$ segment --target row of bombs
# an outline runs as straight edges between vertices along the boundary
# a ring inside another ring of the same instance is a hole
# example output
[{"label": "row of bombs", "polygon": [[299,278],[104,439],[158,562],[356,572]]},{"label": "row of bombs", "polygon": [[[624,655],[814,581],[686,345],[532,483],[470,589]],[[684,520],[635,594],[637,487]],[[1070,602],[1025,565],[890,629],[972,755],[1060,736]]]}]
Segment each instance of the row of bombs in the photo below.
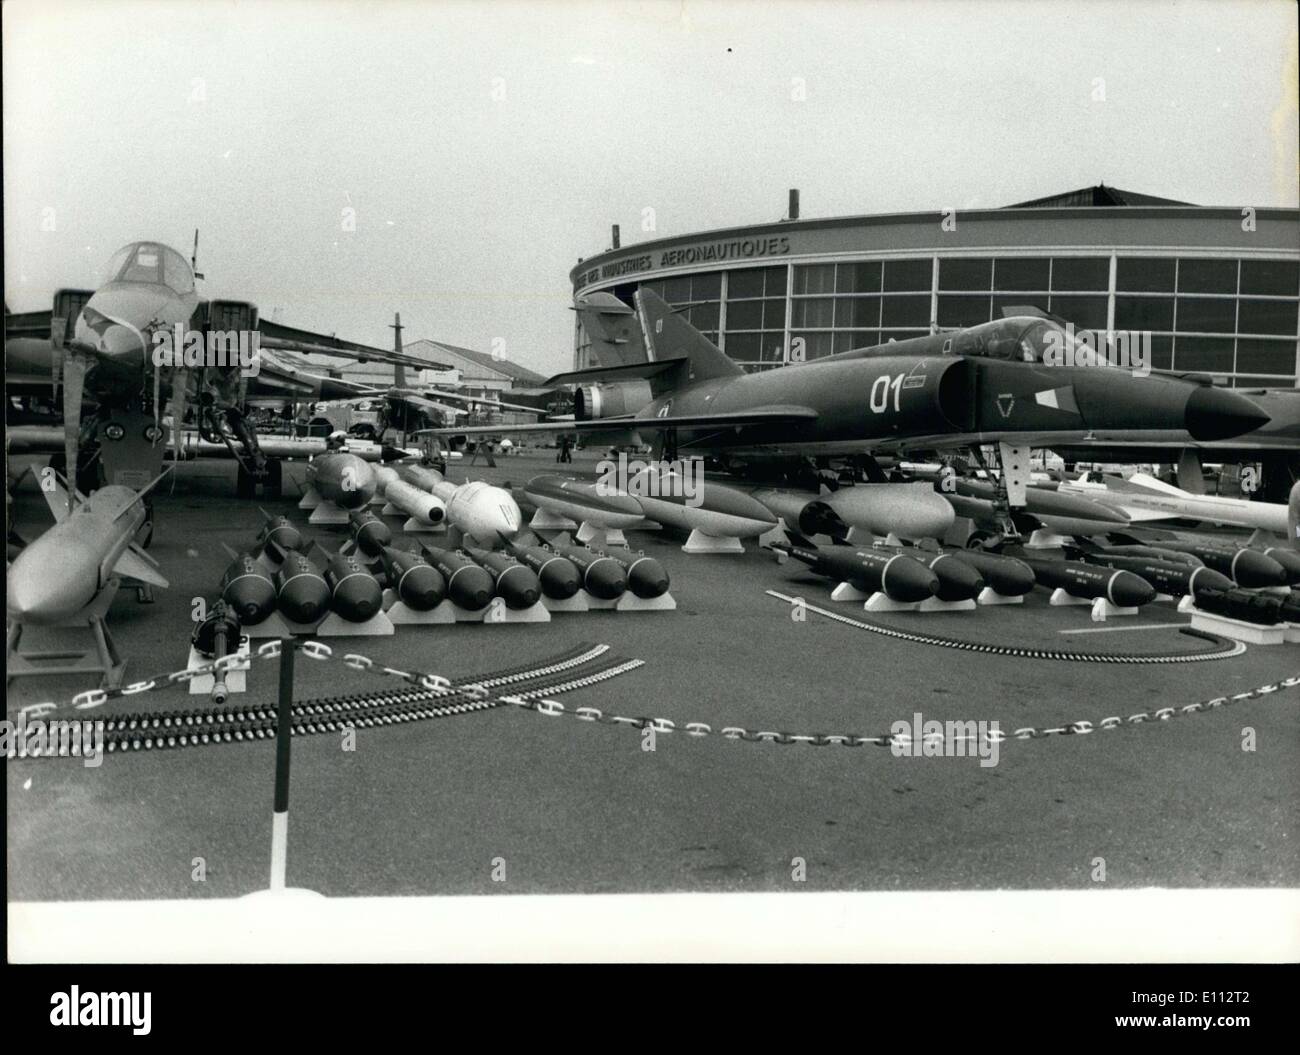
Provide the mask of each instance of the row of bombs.
[{"label": "row of bombs", "polygon": [[1215,540],[1162,541],[1157,545],[1105,545],[1082,539],[1066,549],[1067,559],[945,547],[929,543],[912,546],[880,544],[867,548],[813,546],[805,543],[773,543],[770,547],[809,566],[815,573],[900,604],[936,601],[955,605],[980,599],[991,603],[1021,598],[1039,585],[1084,602],[1103,599],[1120,610],[1140,607],[1162,596],[1189,596],[1200,610],[1260,625],[1300,622],[1300,590],[1286,588],[1300,584],[1300,553],[1275,548],[1266,552]]},{"label": "row of bombs", "polygon": [[508,610],[523,611],[548,602],[571,602],[580,592],[597,602],[617,602],[627,594],[646,601],[667,597],[670,579],[658,560],[625,550],[595,550],[575,545],[543,545],[511,540],[503,551],[471,547],[449,549],[422,542],[423,553],[395,547],[388,526],[364,508],[349,514],[350,543],[334,554],[307,540],[286,517],[269,517],[253,548],[243,553],[230,552],[233,560],[221,580],[221,598],[233,609],[244,627],[256,627],[277,611],[293,624],[314,626],[331,613],[348,623],[363,624],[385,611],[385,586],[389,613],[400,603],[408,613],[430,612],[446,601],[465,613],[482,613],[497,596]]}]

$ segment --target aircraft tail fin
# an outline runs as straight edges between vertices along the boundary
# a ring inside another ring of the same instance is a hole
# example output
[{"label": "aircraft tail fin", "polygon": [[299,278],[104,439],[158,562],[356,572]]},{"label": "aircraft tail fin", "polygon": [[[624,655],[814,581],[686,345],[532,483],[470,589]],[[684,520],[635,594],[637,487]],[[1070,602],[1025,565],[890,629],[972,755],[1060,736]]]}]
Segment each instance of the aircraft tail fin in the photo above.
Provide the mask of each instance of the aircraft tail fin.
[{"label": "aircraft tail fin", "polygon": [[744,370],[650,289],[641,288],[635,295],[647,351],[652,360],[670,359],[684,356],[687,360],[685,381],[741,376]]}]

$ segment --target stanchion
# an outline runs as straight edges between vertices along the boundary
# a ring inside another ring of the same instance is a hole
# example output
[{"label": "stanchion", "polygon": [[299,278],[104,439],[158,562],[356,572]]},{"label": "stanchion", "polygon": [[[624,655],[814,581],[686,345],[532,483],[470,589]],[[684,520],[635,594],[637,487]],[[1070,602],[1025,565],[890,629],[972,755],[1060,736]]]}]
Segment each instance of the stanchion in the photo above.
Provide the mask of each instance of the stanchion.
[{"label": "stanchion", "polygon": [[279,671],[279,692],[277,710],[276,754],[270,878],[270,890],[281,890],[285,888],[287,861],[287,835],[292,729],[292,715],[295,657],[298,644],[295,638],[282,638]]}]

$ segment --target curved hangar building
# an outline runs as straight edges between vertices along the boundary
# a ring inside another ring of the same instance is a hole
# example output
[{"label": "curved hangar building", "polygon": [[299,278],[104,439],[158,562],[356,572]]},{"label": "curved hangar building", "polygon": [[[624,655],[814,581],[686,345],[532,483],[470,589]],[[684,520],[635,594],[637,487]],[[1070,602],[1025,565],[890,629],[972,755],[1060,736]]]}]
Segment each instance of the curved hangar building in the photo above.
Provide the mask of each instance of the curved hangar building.
[{"label": "curved hangar building", "polygon": [[[649,241],[583,259],[570,273],[576,301],[595,292],[612,293],[629,305],[636,288],[647,284],[672,305],[689,305],[686,316],[732,358],[752,370],[781,365],[800,338],[806,359],[1002,317],[1004,308],[1035,306],[1073,322],[1078,329],[1150,331],[1152,368],[1204,372],[1233,387],[1294,387],[1300,374],[1300,209],[1201,207],[1099,186],[997,209],[790,220]],[[630,361],[640,336],[587,333],[602,317],[578,312],[574,368]],[[797,214],[797,193],[791,192],[792,213]]]}]

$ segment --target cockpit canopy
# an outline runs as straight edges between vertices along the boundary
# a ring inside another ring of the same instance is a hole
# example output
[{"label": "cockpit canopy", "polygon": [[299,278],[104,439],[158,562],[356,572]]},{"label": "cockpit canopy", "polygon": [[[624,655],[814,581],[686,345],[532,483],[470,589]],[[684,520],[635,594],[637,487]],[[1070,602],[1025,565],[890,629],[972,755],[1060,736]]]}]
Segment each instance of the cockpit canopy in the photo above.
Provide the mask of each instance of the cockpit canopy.
[{"label": "cockpit canopy", "polygon": [[117,251],[106,266],[107,282],[140,283],[163,285],[182,295],[192,294],[195,288],[193,272],[189,264],[179,252],[159,243],[141,242],[128,245]]},{"label": "cockpit canopy", "polygon": [[[1090,332],[1069,330],[1051,319],[1021,316],[1014,316],[975,326],[954,335],[950,346],[945,345],[945,352],[956,355],[967,355],[1008,361],[1054,365],[1071,365],[1094,362],[1098,365],[1110,365],[1103,354],[1098,354],[1099,344]],[[1079,352],[1090,344],[1089,355],[1083,356]]]}]

